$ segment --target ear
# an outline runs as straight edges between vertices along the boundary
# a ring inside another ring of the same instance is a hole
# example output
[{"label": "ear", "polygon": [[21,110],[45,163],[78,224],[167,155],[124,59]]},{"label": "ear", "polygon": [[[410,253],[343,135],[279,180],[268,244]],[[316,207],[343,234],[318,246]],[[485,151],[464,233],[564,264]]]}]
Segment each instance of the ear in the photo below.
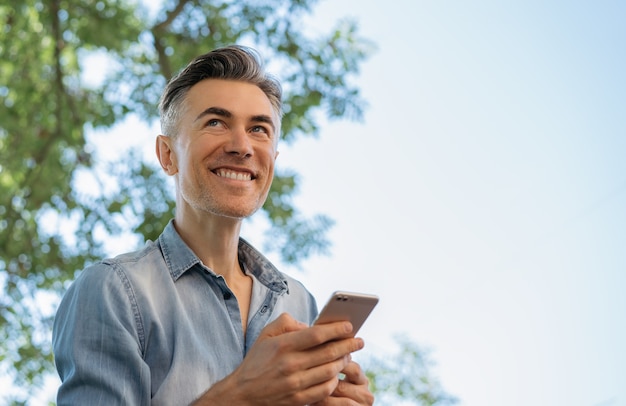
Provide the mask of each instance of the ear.
[{"label": "ear", "polygon": [[163,135],[158,135],[156,139],[156,154],[161,166],[165,173],[171,176],[178,172],[175,153],[172,147],[173,141],[170,137]]}]

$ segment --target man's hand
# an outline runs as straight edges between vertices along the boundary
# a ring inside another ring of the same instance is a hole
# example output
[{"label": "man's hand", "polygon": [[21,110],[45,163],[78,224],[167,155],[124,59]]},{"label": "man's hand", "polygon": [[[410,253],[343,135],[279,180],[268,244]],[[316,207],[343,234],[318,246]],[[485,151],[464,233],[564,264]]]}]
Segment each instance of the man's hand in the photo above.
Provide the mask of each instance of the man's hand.
[{"label": "man's hand", "polygon": [[333,394],[328,398],[320,402],[316,402],[314,406],[333,406],[348,405],[371,406],[374,402],[374,397],[369,388],[369,382],[367,378],[359,365],[354,362],[350,362],[341,372],[345,375],[344,379],[340,380]]},{"label": "man's hand", "polygon": [[277,405],[305,405],[326,400],[337,390],[339,383],[338,374],[343,371],[348,381],[341,385],[343,391],[348,391],[346,396],[350,398],[362,396],[362,391],[357,388],[363,385],[364,376],[357,364],[351,362],[350,353],[363,349],[363,341],[358,338],[345,338],[352,328],[349,322],[337,322],[310,327],[297,321],[287,314],[283,315],[265,327],[241,364],[234,372],[208,390],[194,405]]}]

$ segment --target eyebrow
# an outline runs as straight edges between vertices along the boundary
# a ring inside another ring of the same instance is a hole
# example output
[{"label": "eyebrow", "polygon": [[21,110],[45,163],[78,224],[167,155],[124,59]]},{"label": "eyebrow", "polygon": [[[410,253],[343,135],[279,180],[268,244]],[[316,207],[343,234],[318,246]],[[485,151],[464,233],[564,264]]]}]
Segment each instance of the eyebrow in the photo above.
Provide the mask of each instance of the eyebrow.
[{"label": "eyebrow", "polygon": [[[196,122],[202,118],[207,115],[215,115],[227,118],[230,118],[234,115],[229,111],[219,107],[209,107],[203,111],[195,118],[194,122]],[[260,115],[255,115],[251,117],[251,121],[269,124],[272,128],[273,131],[276,131],[275,126],[273,121],[271,117],[267,115],[262,114]]]},{"label": "eyebrow", "polygon": [[275,131],[275,126],[273,121],[271,117],[267,115],[256,115],[251,117],[251,120],[255,122],[259,122],[269,124],[272,128],[273,131]]},{"label": "eyebrow", "polygon": [[229,111],[222,108],[216,107],[209,107],[203,111],[198,115],[194,121],[195,122],[199,120],[203,117],[211,114],[228,118],[232,117],[232,113]]}]

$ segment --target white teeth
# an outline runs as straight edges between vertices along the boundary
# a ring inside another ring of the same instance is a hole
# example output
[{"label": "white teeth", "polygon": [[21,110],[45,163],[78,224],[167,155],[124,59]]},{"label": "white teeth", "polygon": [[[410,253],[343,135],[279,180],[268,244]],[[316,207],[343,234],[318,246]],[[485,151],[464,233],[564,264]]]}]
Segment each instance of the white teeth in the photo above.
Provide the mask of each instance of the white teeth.
[{"label": "white teeth", "polygon": [[218,176],[223,177],[230,179],[245,181],[247,180],[251,180],[251,176],[250,173],[238,172],[236,172],[228,170],[219,170],[216,172]]}]

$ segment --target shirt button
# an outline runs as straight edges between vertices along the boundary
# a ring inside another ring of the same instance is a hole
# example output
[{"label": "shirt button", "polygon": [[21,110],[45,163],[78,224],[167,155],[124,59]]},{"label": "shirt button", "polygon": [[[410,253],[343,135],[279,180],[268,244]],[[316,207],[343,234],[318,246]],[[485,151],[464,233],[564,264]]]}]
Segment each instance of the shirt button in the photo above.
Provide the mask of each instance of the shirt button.
[{"label": "shirt button", "polygon": [[223,292],[223,296],[224,300],[229,300],[232,296],[232,294],[231,293],[226,291],[227,292]]}]

